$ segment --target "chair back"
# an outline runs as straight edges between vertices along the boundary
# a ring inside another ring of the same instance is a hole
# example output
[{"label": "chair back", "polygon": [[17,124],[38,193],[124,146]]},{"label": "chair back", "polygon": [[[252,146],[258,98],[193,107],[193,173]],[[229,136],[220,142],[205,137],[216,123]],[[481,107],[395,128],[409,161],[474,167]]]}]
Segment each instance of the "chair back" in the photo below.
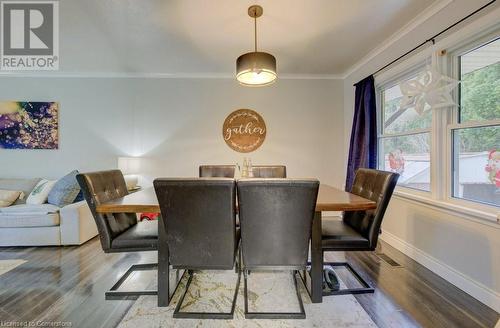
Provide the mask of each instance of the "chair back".
[{"label": "chair back", "polygon": [[236,227],[236,187],[234,179],[224,178],[163,178],[154,180],[154,186],[161,210],[161,223],[165,224],[169,254],[170,264],[177,268],[181,268],[197,270],[208,269],[229,269],[233,268],[237,246]]},{"label": "chair back", "polygon": [[252,166],[253,173],[253,177],[256,178],[285,178],[287,177],[286,170],[286,166],[280,165],[265,165],[261,166]]},{"label": "chair back", "polygon": [[308,248],[319,185],[319,181],[314,179],[243,179],[238,181],[238,199],[241,234],[241,246],[244,268],[249,269],[262,268],[275,269],[286,268],[301,269],[305,267],[308,256]]},{"label": "chair back", "polygon": [[119,170],[109,170],[107,171],[102,171],[78,174],[76,178],[83,192],[84,197],[91,211],[97,226],[102,247],[105,252],[111,251],[111,244],[113,239],[118,235],[138,223],[137,218],[135,213],[121,213],[105,214],[96,212],[96,206],[104,202],[120,198],[128,194],[128,192],[122,172]]},{"label": "chair back", "polygon": [[357,211],[349,211],[344,213],[343,218],[344,223],[345,223],[369,240],[370,249],[374,250],[377,246],[378,238],[382,221],[389,202],[391,198],[400,174],[372,169],[361,168],[357,170],[351,193],[358,195],[376,202],[377,206],[375,210]]},{"label": "chair back", "polygon": [[230,178],[234,178],[235,174],[235,165],[203,165],[199,166],[199,177],[211,177]]}]

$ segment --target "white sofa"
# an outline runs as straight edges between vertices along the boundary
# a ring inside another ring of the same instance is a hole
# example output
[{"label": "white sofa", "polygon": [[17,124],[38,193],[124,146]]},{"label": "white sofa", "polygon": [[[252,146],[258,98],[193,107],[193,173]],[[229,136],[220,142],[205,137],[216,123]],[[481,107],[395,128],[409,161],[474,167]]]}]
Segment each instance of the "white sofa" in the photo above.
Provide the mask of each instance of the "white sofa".
[{"label": "white sofa", "polygon": [[[97,228],[89,208],[85,201],[77,202],[60,208],[56,206],[48,204],[36,205],[28,205],[24,204],[24,200],[18,199],[15,204],[8,207],[0,208],[0,246],[43,246],[66,245],[80,245],[97,235]],[[0,189],[23,191],[27,196],[40,179],[0,179]]]}]

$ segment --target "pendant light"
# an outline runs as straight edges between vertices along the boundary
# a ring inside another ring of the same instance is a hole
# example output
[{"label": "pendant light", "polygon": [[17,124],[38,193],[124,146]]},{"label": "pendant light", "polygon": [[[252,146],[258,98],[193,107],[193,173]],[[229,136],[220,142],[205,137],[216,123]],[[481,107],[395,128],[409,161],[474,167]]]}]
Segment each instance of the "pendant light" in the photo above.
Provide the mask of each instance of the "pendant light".
[{"label": "pendant light", "polygon": [[247,86],[264,86],[272,83],[277,79],[276,66],[276,60],[274,56],[268,53],[257,51],[257,18],[263,15],[263,7],[256,5],[248,7],[248,15],[252,18],[254,18],[254,52],[245,53],[237,58],[236,65],[236,77],[240,84]]}]

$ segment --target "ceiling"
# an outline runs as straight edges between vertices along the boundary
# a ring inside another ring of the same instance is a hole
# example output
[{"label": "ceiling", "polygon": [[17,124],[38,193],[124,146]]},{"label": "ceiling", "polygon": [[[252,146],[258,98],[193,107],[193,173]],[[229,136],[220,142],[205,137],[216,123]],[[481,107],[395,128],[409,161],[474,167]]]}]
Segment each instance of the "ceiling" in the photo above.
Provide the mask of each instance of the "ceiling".
[{"label": "ceiling", "polygon": [[225,75],[233,74],[236,57],[245,52],[252,51],[253,43],[253,21],[247,15],[247,7],[255,3],[263,6],[264,14],[258,21],[259,49],[276,55],[279,74],[302,75],[341,75],[370,51],[379,45],[435,1],[431,0],[264,0],[257,1],[229,0],[207,1],[195,0],[60,0],[60,70],[64,72],[98,72],[160,74]]}]

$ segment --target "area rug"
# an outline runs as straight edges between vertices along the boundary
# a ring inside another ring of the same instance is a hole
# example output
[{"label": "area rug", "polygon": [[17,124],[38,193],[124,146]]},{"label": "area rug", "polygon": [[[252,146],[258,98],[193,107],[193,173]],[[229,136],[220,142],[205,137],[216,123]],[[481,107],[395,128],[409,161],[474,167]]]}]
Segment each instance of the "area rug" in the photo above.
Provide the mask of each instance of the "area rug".
[{"label": "area rug", "polygon": [[[312,304],[305,288],[299,280],[299,286],[304,304],[307,319],[288,320],[244,319],[243,280],[242,276],[234,317],[232,320],[187,319],[176,319],[172,317],[175,307],[180,298],[187,280],[187,275],[182,279],[169,307],[157,308],[157,296],[142,296],[138,299],[127,313],[118,326],[122,328],[145,327],[281,327],[377,327],[362,307],[352,295],[346,295],[323,298],[323,303]],[[254,312],[299,312],[299,306],[291,274],[287,272],[252,272],[248,279],[249,311]],[[204,271],[196,272],[180,311],[199,312],[230,312],[231,304],[237,277],[233,271]],[[157,287],[153,281],[152,287]]]},{"label": "area rug", "polygon": [[27,262],[26,260],[17,259],[13,259],[11,260],[0,260],[0,275],[1,275],[17,267],[18,266]]}]

